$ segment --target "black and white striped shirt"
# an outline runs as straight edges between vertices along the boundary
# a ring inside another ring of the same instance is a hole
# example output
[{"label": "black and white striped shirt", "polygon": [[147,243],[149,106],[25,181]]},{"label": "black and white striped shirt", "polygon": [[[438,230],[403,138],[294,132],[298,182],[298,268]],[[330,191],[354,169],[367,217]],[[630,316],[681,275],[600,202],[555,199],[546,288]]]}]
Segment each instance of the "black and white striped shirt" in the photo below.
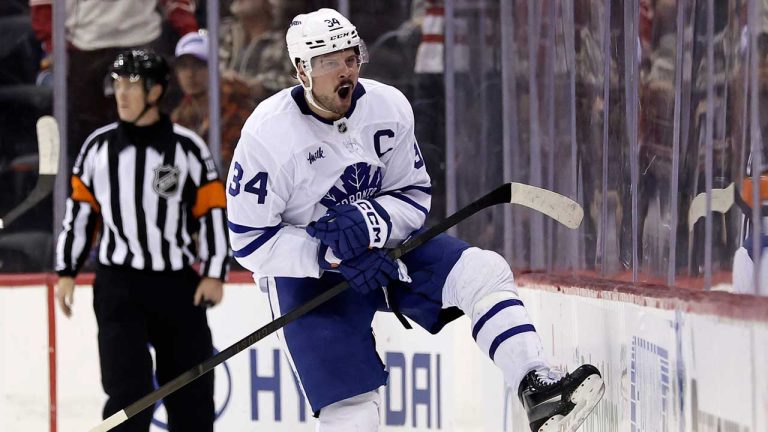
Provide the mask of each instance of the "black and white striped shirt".
[{"label": "black and white striped shirt", "polygon": [[202,139],[192,131],[172,123],[164,115],[158,123],[140,128],[124,122],[110,124],[97,130],[87,138],[74,165],[71,181],[72,193],[67,201],[63,229],[58,239],[55,270],[62,276],[74,276],[85,260],[100,221],[103,227],[97,256],[101,265],[124,266],[147,271],[179,270],[193,263],[197,254],[201,262],[201,275],[224,280],[228,267],[229,247],[226,233],[225,200],[224,189],[209,151]]}]

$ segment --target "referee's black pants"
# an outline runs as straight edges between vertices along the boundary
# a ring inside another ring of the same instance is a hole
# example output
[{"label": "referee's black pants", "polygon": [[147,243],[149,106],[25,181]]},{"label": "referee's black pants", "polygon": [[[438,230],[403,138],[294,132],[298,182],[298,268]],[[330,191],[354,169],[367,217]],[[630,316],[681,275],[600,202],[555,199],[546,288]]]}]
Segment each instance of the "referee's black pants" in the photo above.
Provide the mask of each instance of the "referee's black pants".
[{"label": "referee's black pants", "polygon": [[[103,387],[108,397],[103,413],[105,419],[153,390],[153,366],[148,344],[155,348],[157,381],[161,385],[212,356],[212,342],[204,308],[193,306],[193,296],[200,278],[192,268],[174,272],[154,272],[104,266],[99,266],[94,283],[94,308],[98,326],[98,340]],[[214,419],[213,374],[208,373],[164,399],[168,419],[168,429],[172,432],[212,432]],[[121,432],[148,432],[154,410],[150,407],[114,429]]]}]

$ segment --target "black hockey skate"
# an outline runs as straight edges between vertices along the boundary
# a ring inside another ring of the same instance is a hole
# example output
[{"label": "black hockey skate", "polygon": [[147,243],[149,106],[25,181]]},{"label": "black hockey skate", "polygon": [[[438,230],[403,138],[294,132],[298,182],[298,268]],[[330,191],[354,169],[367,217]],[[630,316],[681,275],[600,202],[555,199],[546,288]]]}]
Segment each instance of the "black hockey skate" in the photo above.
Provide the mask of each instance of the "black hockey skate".
[{"label": "black hockey skate", "polygon": [[575,432],[594,408],[603,395],[605,390],[604,382],[597,368],[588,364],[581,366],[571,373],[564,375],[545,370],[541,371],[531,371],[524,378],[519,388],[518,395],[527,413],[532,432]]}]

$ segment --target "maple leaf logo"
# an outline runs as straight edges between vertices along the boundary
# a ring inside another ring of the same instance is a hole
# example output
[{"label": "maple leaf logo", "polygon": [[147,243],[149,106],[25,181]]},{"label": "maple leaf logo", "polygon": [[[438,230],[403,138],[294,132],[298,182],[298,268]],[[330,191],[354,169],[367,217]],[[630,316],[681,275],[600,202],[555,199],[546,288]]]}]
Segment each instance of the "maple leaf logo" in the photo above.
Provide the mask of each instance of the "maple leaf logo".
[{"label": "maple leaf logo", "polygon": [[347,167],[336,182],[321,200],[321,204],[329,208],[339,204],[349,204],[362,199],[366,199],[375,196],[381,190],[382,180],[382,175],[379,167],[375,167],[363,162],[361,162]]}]

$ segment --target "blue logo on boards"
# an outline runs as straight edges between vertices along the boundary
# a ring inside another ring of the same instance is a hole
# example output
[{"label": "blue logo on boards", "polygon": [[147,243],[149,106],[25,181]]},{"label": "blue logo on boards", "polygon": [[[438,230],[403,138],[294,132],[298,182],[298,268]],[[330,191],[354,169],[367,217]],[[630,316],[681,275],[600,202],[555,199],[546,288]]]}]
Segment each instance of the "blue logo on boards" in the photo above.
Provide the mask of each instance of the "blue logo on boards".
[{"label": "blue logo on boards", "polygon": [[379,167],[375,167],[363,162],[361,162],[347,167],[336,183],[326,194],[321,200],[321,204],[328,208],[341,204],[348,204],[375,196],[381,190],[382,180],[382,175]]},{"label": "blue logo on boards", "polygon": [[637,432],[648,430],[657,430],[655,427],[668,424],[669,407],[671,402],[671,389],[669,352],[665,348],[633,335],[631,348],[630,371],[630,384],[631,432]]},{"label": "blue logo on boards", "polygon": [[[440,353],[407,353],[395,351],[388,351],[383,353],[386,369],[390,374],[387,386],[380,389],[382,402],[381,413],[383,424],[387,426],[401,426],[405,431],[414,428],[424,428],[432,430],[442,430],[442,380],[441,357]],[[286,356],[281,356],[279,349],[265,348],[271,352],[272,373],[258,375],[258,357],[256,347],[249,350],[250,355],[251,421],[299,422],[306,423],[312,415],[297,376],[290,372],[291,379],[287,383],[281,371],[287,364]],[[298,406],[285,403],[294,398],[287,394],[295,392],[298,397]],[[259,395],[267,396],[271,399],[266,405]]]}]

